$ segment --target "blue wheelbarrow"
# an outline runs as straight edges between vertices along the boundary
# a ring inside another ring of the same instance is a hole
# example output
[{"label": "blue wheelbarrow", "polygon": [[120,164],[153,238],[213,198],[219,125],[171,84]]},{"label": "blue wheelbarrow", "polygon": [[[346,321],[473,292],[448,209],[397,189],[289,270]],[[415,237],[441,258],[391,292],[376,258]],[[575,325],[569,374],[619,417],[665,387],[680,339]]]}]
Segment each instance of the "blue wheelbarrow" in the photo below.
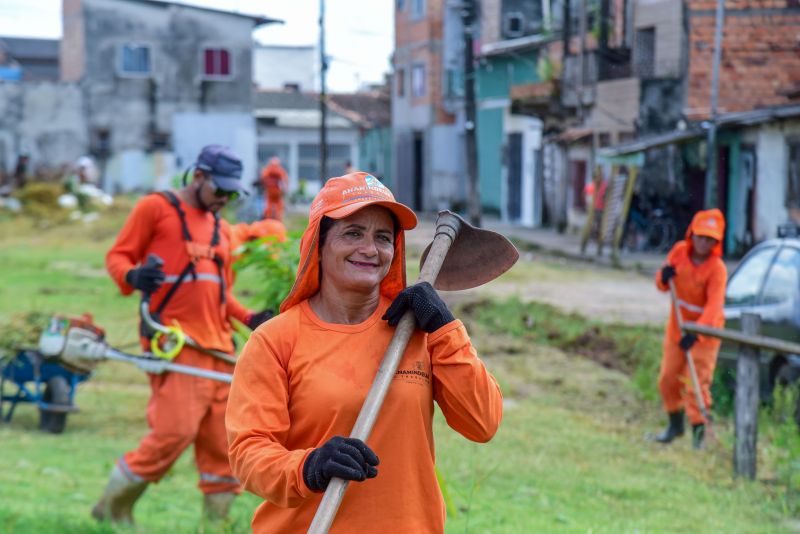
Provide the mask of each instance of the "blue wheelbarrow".
[{"label": "blue wheelbarrow", "polygon": [[66,425],[67,415],[78,410],[74,403],[74,398],[77,385],[90,377],[92,373],[65,366],[61,361],[43,357],[38,350],[24,349],[18,351],[15,356],[5,361],[0,361],[0,417],[5,423],[10,421],[19,403],[32,403],[38,406],[40,413],[40,429],[46,432],[57,434],[62,433]]}]

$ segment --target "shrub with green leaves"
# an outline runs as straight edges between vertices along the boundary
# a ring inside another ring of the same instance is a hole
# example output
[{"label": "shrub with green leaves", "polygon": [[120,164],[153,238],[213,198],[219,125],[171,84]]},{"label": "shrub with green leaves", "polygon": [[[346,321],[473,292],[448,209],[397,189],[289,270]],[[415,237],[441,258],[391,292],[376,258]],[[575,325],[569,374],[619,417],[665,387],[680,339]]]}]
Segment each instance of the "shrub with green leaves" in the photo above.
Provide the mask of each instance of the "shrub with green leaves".
[{"label": "shrub with green leaves", "polygon": [[257,297],[264,309],[271,309],[277,311],[282,301],[291,289],[294,282],[299,261],[301,232],[288,232],[286,240],[281,242],[274,235],[245,243],[241,248],[240,256],[234,265],[234,269],[238,272],[246,269],[255,271],[258,275],[258,286],[254,288]]}]

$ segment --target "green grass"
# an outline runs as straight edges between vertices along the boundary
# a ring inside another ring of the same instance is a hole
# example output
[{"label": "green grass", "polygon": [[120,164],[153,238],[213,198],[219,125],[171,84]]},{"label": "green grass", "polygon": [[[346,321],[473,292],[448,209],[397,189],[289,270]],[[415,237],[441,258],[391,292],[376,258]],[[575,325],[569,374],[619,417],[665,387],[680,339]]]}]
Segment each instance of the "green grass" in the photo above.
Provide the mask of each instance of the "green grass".
[{"label": "green grass", "polygon": [[[662,416],[652,394],[660,337],[658,329],[597,324],[540,304],[485,300],[456,311],[467,323],[479,351],[502,386],[507,407],[498,436],[488,444],[472,444],[448,428],[439,414],[435,421],[437,460],[458,513],[448,519],[447,533],[596,532],[791,532],[792,507],[772,472],[793,465],[782,449],[762,438],[762,483],[734,482],[730,475],[730,423],[722,419],[717,426],[724,442],[700,453],[692,451],[686,438],[669,447],[660,447],[641,438],[662,424]],[[89,518],[89,509],[101,493],[113,461],[136,444],[146,431],[145,410],[149,390],[145,376],[134,367],[106,362],[79,390],[76,400],[82,411],[70,415],[64,435],[47,435],[37,431],[38,415],[34,407],[22,404],[10,424],[0,424],[0,533],[113,532]],[[120,209],[91,226],[76,223],[38,232],[28,221],[16,219],[0,222],[0,322],[22,311],[76,313],[91,311],[114,345],[128,343],[136,339],[136,298],[122,298],[103,271],[103,257],[126,213]],[[200,531],[200,496],[191,451],[185,453],[162,482],[149,488],[135,510],[140,532],[190,533]],[[246,532],[258,499],[248,494],[235,501],[229,532]],[[237,280],[238,293],[247,301],[257,280],[244,271]],[[606,368],[585,356],[608,359]],[[769,426],[761,436],[774,436]]]}]

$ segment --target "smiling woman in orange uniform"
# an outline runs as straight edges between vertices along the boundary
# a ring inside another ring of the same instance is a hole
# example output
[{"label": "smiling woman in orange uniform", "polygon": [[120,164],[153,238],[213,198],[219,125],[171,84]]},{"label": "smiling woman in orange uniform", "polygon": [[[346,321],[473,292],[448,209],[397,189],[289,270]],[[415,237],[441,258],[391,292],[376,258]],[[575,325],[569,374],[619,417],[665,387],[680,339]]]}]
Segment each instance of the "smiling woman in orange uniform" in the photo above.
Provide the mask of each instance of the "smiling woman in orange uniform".
[{"label": "smiling woman in orange uniform", "polygon": [[[252,525],[256,533],[306,532],[332,476],[360,482],[349,487],[330,532],[393,532],[442,533],[446,514],[434,469],[433,413],[435,400],[451,427],[472,441],[485,442],[494,436],[502,417],[502,397],[497,383],[478,358],[462,323],[455,319],[429,283],[406,287],[404,232],[415,227],[417,218],[409,208],[395,201],[390,191],[371,175],[359,172],[329,180],[312,203],[309,223],[301,242],[301,259],[294,287],[281,306],[281,313],[257,329],[245,347],[235,371],[226,417],[231,465],[246,489],[266,500],[255,513]],[[401,315],[411,308],[418,326],[404,354],[368,443],[342,436],[349,435]]]},{"label": "smiling woman in orange uniform", "polygon": [[[723,214],[717,208],[696,213],[687,231],[685,240],[678,242],[669,252],[665,264],[656,276],[656,285],[660,291],[669,291],[669,281],[673,280],[683,323],[692,322],[718,328],[724,325],[724,301],[727,277],[727,270],[721,258],[725,224]],[[659,379],[659,388],[669,420],[667,427],[655,440],[667,444],[684,433],[684,404],[693,430],[693,447],[700,448],[703,442],[706,422],[697,403],[686,360],[686,351],[690,351],[695,366],[704,404],[709,411],[712,403],[710,389],[721,340],[713,337],[682,333],[678,325],[673,304],[669,317],[663,342],[663,354]]]}]

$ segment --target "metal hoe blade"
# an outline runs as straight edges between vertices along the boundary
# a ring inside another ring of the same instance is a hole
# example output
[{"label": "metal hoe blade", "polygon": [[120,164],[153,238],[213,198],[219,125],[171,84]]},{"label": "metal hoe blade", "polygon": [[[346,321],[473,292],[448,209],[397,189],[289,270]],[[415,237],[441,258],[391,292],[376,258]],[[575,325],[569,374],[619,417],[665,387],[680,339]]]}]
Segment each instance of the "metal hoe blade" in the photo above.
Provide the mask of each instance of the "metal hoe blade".
[{"label": "metal hoe blade", "polygon": [[[463,290],[477,287],[497,278],[512,267],[519,258],[519,253],[514,245],[506,238],[499,233],[474,227],[456,214],[450,214],[459,219],[461,226],[454,242],[449,249],[435,283],[433,284],[436,289],[447,291]],[[431,247],[430,243],[423,252],[420,262],[421,267],[424,263]]]}]

